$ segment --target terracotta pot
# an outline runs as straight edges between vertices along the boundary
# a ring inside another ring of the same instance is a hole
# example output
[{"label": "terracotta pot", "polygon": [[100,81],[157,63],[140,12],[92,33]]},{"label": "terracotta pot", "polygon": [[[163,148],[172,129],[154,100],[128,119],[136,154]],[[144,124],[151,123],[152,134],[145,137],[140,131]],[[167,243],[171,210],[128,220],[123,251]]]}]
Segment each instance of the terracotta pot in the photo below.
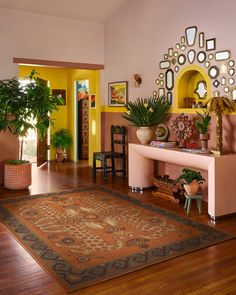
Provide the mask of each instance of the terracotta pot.
[{"label": "terracotta pot", "polygon": [[56,154],[56,158],[57,162],[62,162],[66,161],[67,157],[67,154],[65,150],[63,149],[57,149]]},{"label": "terracotta pot", "polygon": [[20,165],[12,165],[5,163],[4,168],[4,186],[9,189],[14,190],[20,190],[28,188],[31,184],[32,180],[31,175],[31,163],[24,164]]},{"label": "terracotta pot", "polygon": [[187,194],[190,195],[196,195],[198,193],[199,187],[200,186],[198,181],[197,180],[193,180],[190,184],[184,184],[184,188]]},{"label": "terracotta pot", "polygon": [[204,150],[208,150],[208,140],[210,139],[210,135],[209,133],[205,133],[205,134],[200,133],[199,136],[199,138],[201,142],[201,149]]},{"label": "terracotta pot", "polygon": [[149,143],[152,138],[153,134],[153,128],[149,127],[141,127],[136,131],[136,135],[139,140],[142,143],[140,144],[145,144]]}]

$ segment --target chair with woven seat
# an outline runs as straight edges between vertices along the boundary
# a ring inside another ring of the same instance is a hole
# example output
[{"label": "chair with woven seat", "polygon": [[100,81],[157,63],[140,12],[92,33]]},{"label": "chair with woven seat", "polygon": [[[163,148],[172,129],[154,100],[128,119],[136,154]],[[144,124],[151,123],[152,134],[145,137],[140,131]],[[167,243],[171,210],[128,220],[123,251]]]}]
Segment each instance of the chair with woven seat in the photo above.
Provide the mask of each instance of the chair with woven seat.
[{"label": "chair with woven seat", "polygon": [[[103,171],[103,178],[107,180],[107,174],[108,172],[112,172],[113,177],[114,176],[116,172],[122,172],[124,177],[126,174],[126,130],[124,126],[116,126],[112,125],[111,128],[111,151],[94,152],[93,155],[93,176],[96,177],[96,174],[97,170],[102,169]],[[122,161],[122,168],[118,169],[115,168],[115,159],[121,159]],[[101,161],[101,167],[97,167],[97,161]],[[108,164],[108,159],[110,162],[109,166]]]}]

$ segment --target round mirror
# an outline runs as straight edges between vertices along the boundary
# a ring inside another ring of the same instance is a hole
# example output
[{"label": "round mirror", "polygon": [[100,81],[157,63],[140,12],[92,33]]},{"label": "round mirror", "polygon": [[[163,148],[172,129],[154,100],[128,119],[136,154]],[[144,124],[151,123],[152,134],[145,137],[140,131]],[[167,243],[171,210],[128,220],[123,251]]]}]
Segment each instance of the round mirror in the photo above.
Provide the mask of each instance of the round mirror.
[{"label": "round mirror", "polygon": [[229,79],[229,84],[232,85],[234,84],[235,80],[232,78]]},{"label": "round mirror", "polygon": [[217,78],[219,74],[219,70],[217,66],[212,66],[209,68],[208,75],[209,75],[211,79],[213,79]]},{"label": "round mirror", "polygon": [[203,63],[206,59],[206,53],[202,51],[200,51],[197,56],[197,60],[201,63]]},{"label": "round mirror", "polygon": [[232,60],[231,59],[228,63],[229,66],[232,67],[234,66],[235,62]]},{"label": "round mirror", "polygon": [[160,82],[160,80],[158,79],[156,79],[155,82],[158,86]]},{"label": "round mirror", "polygon": [[208,57],[211,61],[214,57],[214,55],[213,54],[209,54]]},{"label": "round mirror", "polygon": [[178,58],[178,62],[180,65],[184,65],[186,61],[186,56],[182,54],[181,55],[180,54]]},{"label": "round mirror", "polygon": [[227,87],[224,87],[224,92],[227,93],[229,92],[229,87],[225,86]]}]

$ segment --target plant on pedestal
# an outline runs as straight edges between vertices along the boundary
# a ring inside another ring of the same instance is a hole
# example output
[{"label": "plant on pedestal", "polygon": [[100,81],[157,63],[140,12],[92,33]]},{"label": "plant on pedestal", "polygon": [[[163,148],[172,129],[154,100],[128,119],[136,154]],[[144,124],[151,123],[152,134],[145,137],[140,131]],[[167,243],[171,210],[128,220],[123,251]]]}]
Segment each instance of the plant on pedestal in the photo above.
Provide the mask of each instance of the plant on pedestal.
[{"label": "plant on pedestal", "polygon": [[210,138],[210,134],[208,133],[208,129],[210,124],[211,118],[208,111],[204,109],[202,109],[203,114],[197,111],[196,112],[198,116],[198,119],[195,121],[197,129],[198,129],[199,133],[199,137],[201,141],[201,147],[203,151],[207,151],[208,149],[208,141]]},{"label": "plant on pedestal", "polygon": [[205,179],[204,179],[199,171],[192,170],[187,168],[185,168],[182,170],[182,174],[176,179],[176,183],[177,182],[181,183],[184,187],[184,188],[188,195],[194,195],[198,192],[199,188],[199,185],[205,181]]},{"label": "plant on pedestal", "polygon": [[141,143],[144,144],[148,143],[151,139],[154,131],[150,127],[161,123],[167,119],[169,108],[170,110],[171,103],[164,98],[166,97],[155,98],[157,97],[152,97],[148,99],[139,98],[132,102],[132,101],[128,102],[126,108],[127,112],[123,113],[123,118],[127,120],[131,125],[139,127],[136,134]]}]

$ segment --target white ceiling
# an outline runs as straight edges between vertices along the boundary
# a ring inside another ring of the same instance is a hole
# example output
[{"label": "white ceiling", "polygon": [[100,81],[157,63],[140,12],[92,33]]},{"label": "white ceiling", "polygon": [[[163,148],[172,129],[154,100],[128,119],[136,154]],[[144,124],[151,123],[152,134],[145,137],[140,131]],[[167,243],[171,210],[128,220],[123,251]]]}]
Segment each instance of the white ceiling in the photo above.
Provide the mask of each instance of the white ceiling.
[{"label": "white ceiling", "polygon": [[0,0],[0,8],[12,9],[17,10],[52,16],[64,17],[69,18],[80,20],[97,22],[104,23],[116,13],[128,0],[37,0]]}]

